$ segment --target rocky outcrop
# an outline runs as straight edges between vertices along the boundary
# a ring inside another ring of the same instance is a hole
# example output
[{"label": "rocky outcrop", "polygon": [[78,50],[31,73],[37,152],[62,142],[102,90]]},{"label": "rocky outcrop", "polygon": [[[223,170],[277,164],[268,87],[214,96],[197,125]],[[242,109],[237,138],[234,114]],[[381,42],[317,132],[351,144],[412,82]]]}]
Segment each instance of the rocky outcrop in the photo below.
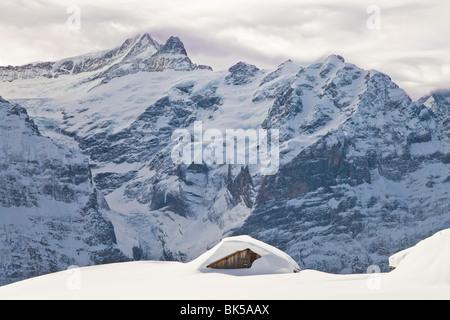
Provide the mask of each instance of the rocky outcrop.
[{"label": "rocky outcrop", "polygon": [[32,277],[63,270],[72,265],[82,266],[124,261],[129,259],[118,249],[114,228],[106,213],[110,210],[103,197],[92,184],[91,173],[87,159],[79,155],[71,153],[57,146],[48,138],[41,135],[37,127],[22,107],[0,99],[0,274],[0,285],[2,285]]},{"label": "rocky outcrop", "polygon": [[248,84],[253,81],[260,71],[256,66],[248,64],[244,62],[240,62],[235,65],[229,68],[230,73],[225,79],[226,83],[230,85],[240,86]]}]

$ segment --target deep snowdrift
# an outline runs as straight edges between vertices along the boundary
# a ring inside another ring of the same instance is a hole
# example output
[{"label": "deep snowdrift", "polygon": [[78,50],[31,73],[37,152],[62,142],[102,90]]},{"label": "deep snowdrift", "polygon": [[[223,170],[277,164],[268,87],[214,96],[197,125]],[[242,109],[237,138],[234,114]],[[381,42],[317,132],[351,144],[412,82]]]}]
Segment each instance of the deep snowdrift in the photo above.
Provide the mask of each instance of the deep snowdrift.
[{"label": "deep snowdrift", "polygon": [[397,268],[389,274],[396,281],[410,282],[431,285],[450,285],[450,229],[446,229],[420,242],[414,247],[404,250],[390,257],[389,262],[391,267]]},{"label": "deep snowdrift", "polygon": [[[375,274],[337,275],[310,270],[304,270],[293,274],[291,268],[297,266],[288,255],[266,244],[246,236],[224,239],[218,245],[190,263],[147,261],[149,262],[130,262],[73,269],[27,280],[0,288],[0,299],[122,299],[213,300],[265,299],[269,300],[326,299],[450,299],[450,280],[449,276],[450,258],[450,230],[445,230],[411,248],[403,258],[396,261],[397,269],[387,274]],[[249,248],[261,254],[261,258],[256,260],[246,275],[236,270],[216,270],[203,268],[210,262],[242,248]],[[260,265],[255,262],[261,260]]]},{"label": "deep snowdrift", "polygon": [[[222,239],[220,243],[190,263],[194,267],[203,272],[224,272],[235,275],[251,275],[266,274],[291,273],[300,271],[300,267],[298,265],[289,255],[278,249],[265,243],[252,238],[248,236],[236,236]],[[249,249],[260,255],[262,257],[254,261],[250,269],[244,269],[224,270],[207,268],[208,265],[231,254],[245,249]]]}]

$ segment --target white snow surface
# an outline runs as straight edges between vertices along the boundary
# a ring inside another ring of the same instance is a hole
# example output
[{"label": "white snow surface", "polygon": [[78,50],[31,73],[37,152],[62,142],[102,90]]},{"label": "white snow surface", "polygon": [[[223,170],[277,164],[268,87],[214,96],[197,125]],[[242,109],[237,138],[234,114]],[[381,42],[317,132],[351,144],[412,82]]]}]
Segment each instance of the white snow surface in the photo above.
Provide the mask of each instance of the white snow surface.
[{"label": "white snow surface", "polygon": [[[224,239],[215,247],[191,262],[187,263],[154,261],[121,263],[72,269],[19,282],[0,288],[0,299],[22,299],[26,300],[47,299],[56,300],[99,299],[180,300],[178,299],[201,300],[241,299],[246,300],[264,299],[277,300],[307,300],[311,299],[332,300],[354,299],[363,300],[388,299],[392,300],[409,299],[433,299],[446,300],[450,299],[450,230],[445,230],[415,245],[400,262],[396,270],[389,273],[374,273],[347,275],[335,275],[312,270],[303,270],[297,273],[280,273],[279,265],[293,266],[290,257],[273,247],[246,236]],[[206,273],[203,266],[215,258],[244,247],[249,247],[263,254],[272,265],[258,266],[255,260],[251,273],[244,275],[237,270],[210,270]],[[263,268],[266,274],[259,273]]]},{"label": "white snow surface", "polygon": [[391,266],[397,268],[392,272],[397,280],[403,280],[414,279],[414,281],[419,283],[436,285],[443,284],[450,285],[450,229],[446,229],[420,242],[414,247],[404,250],[390,257],[389,261]]}]

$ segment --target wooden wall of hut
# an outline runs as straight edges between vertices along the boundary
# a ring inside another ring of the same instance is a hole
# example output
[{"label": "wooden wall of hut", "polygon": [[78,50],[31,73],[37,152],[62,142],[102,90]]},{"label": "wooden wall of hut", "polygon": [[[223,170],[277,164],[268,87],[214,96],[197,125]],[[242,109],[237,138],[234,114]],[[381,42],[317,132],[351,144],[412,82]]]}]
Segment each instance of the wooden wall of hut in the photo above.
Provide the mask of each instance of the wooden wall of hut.
[{"label": "wooden wall of hut", "polygon": [[254,261],[261,257],[261,256],[249,249],[244,250],[240,251],[234,253],[208,265],[207,268],[222,269],[234,269],[251,268]]}]

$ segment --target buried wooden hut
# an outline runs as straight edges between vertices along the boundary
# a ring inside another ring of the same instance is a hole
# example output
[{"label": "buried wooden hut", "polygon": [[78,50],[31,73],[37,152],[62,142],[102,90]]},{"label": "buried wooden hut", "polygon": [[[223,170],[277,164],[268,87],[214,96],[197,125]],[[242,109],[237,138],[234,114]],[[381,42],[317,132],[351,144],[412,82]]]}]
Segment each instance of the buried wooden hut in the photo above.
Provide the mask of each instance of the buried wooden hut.
[{"label": "buried wooden hut", "polygon": [[251,268],[253,262],[261,257],[260,255],[247,248],[247,249],[236,252],[227,256],[208,265],[207,268],[220,269],[236,269]]}]

